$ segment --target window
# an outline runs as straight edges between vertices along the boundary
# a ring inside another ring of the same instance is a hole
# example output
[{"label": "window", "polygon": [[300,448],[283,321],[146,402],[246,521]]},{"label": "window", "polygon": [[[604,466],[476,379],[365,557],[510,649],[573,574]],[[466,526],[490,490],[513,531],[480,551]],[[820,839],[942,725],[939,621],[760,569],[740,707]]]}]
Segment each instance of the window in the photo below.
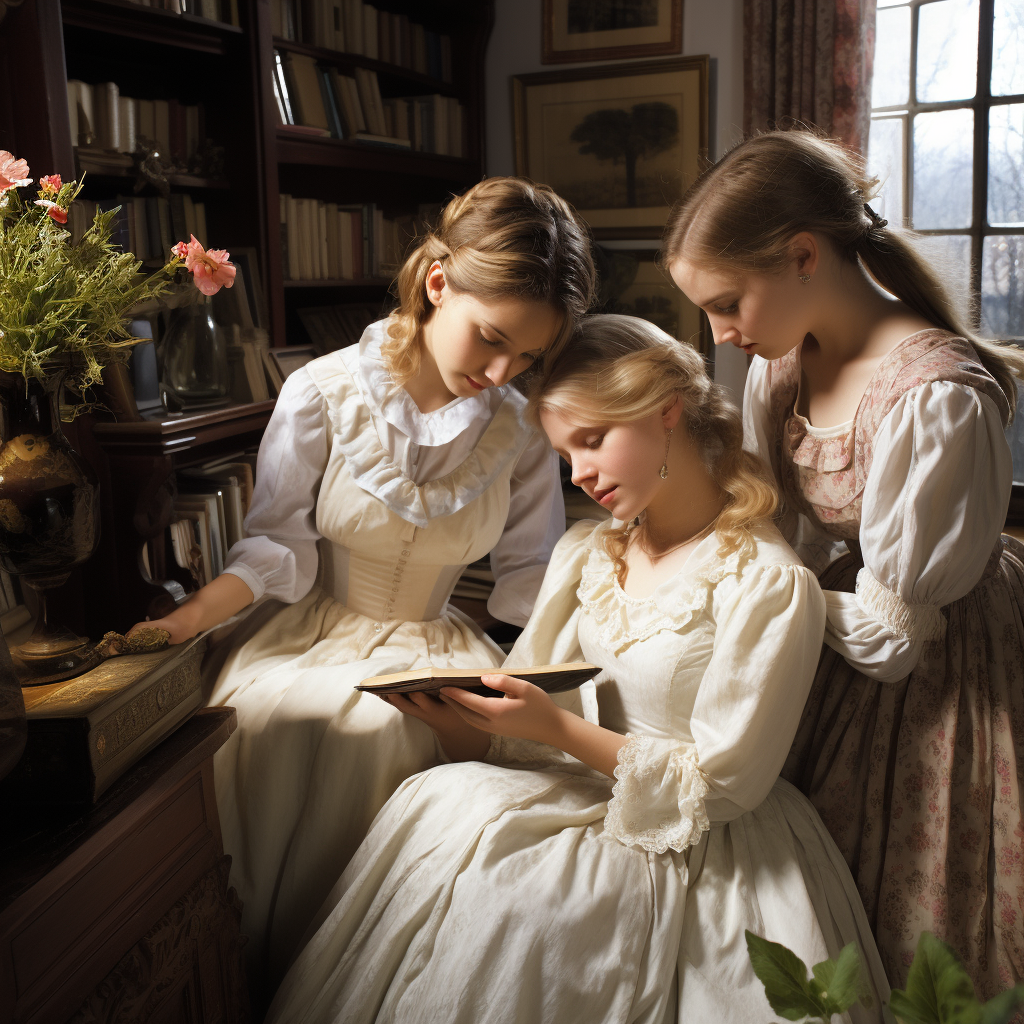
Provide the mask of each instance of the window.
[{"label": "window", "polygon": [[[982,336],[1024,342],[1024,0],[878,0],[868,168],[883,181],[877,208],[881,216],[922,233],[928,254],[944,272],[952,293]],[[1019,403],[1018,416],[1011,433],[1016,482],[1024,481],[1024,403]]]}]

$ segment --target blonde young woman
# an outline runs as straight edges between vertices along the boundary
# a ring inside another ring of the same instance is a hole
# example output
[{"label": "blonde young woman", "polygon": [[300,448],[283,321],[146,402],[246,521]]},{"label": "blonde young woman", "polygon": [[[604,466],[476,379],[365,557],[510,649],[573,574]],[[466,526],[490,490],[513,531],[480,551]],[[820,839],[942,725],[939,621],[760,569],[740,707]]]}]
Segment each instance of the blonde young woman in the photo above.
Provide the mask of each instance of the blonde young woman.
[{"label": "blonde young woman", "polygon": [[920,933],[928,929],[954,946],[986,998],[1024,979],[1024,817],[1020,800],[1024,771],[1024,551],[1001,533],[1013,477],[1004,430],[1013,414],[1022,355],[977,338],[958,315],[935,271],[918,255],[906,233],[878,217],[870,204],[877,184],[842,147],[796,130],[757,136],[739,145],[694,185],[668,225],[663,256],[681,289],[708,313],[717,343],[737,345],[753,357],[745,391],[745,442],[772,466],[783,497],[782,531],[808,565],[820,573],[828,605],[827,645],[785,775],[810,797],[853,870],[892,984],[902,984]]},{"label": "blonde young woman", "polygon": [[[817,584],[769,522],[776,499],[755,458],[743,452],[740,417],[707,376],[700,355],[642,320],[617,316],[589,317],[536,396],[542,427],[583,488],[617,518],[577,524],[555,549],[533,616],[501,674],[485,678],[506,696],[494,699],[446,689],[443,703],[420,695],[390,698],[398,709],[431,725],[453,762],[408,780],[390,800],[318,915],[317,926],[274,1000],[268,1020],[288,1024],[433,1021],[457,1024],[708,1021],[741,1024],[774,1019],[748,959],[744,928],[785,943],[814,963],[855,939],[864,950],[876,1006],[852,1019],[875,1022],[888,988],[849,872],[806,798],[777,777],[795,732],[812,676],[824,626],[824,602]],[[510,666],[582,659],[602,668],[584,698],[558,702],[520,679]]]},{"label": "blonde young woman", "polygon": [[490,553],[496,582],[488,607],[497,618],[522,625],[530,613],[552,548],[566,528],[556,458],[524,418],[525,400],[508,382],[558,353],[591,300],[594,282],[588,236],[570,209],[552,190],[517,179],[486,180],[447,205],[439,227],[410,254],[398,278],[399,306],[388,319],[368,326],[359,344],[316,360],[289,376],[261,445],[247,539],[233,547],[225,572],[162,622],[176,642],[222,621],[257,600],[278,599],[249,616],[212,686],[211,704],[236,707],[239,727],[214,762],[224,847],[233,859],[231,881],[242,899],[250,978],[256,987],[280,977],[303,931],[384,802],[403,779],[441,760],[434,737],[424,725],[353,689],[366,677],[428,665],[459,667],[500,664],[501,652],[478,628],[446,602],[465,565]]}]

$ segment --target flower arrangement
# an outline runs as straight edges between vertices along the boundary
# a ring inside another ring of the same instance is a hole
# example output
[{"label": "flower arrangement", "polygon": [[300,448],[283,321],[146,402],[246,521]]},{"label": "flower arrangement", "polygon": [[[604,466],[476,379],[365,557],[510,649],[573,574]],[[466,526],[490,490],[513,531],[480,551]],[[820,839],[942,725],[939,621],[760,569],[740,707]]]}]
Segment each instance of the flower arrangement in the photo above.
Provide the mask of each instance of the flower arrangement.
[{"label": "flower arrangement", "polygon": [[67,227],[68,209],[82,189],[82,182],[63,182],[58,174],[41,177],[36,200],[24,201],[18,190],[33,184],[26,161],[0,149],[0,320],[0,370],[38,378],[48,377],[48,362],[71,357],[71,385],[80,392],[100,381],[105,364],[127,360],[128,350],[140,340],[130,335],[129,318],[133,306],[168,293],[182,263],[203,295],[210,295],[233,284],[235,270],[225,250],[206,250],[195,237],[175,245],[165,266],[147,276],[140,273],[141,262],[109,241],[117,209],[98,213],[80,241],[73,244]]}]

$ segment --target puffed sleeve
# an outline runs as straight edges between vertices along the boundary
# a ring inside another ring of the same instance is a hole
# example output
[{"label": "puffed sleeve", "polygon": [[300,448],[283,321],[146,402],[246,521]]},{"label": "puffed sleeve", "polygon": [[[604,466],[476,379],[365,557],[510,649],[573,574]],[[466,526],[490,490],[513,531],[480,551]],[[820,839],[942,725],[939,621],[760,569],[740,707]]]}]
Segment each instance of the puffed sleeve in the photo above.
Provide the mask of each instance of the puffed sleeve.
[{"label": "puffed sleeve", "polygon": [[[516,668],[581,661],[582,653],[578,637],[578,628],[581,608],[577,593],[584,565],[589,555],[593,535],[599,524],[592,521],[582,521],[573,525],[555,546],[530,619],[505,661],[501,671],[514,676]],[[563,762],[569,757],[555,747],[529,740],[493,736],[487,760],[498,762],[532,761]],[[554,695],[552,699],[560,706],[584,717],[584,693],[592,697],[593,685],[591,681],[582,688]]]},{"label": "puffed sleeve", "polygon": [[940,608],[966,595],[980,580],[1004,523],[1012,481],[1012,459],[996,403],[973,388],[948,382],[923,384],[903,395],[876,432],[871,470],[864,491],[860,540],[865,566],[858,575],[855,594],[827,592],[828,621],[826,642],[862,673],[887,683],[902,680],[917,666],[925,641],[943,639],[947,625]]},{"label": "puffed sleeve", "polygon": [[496,584],[488,600],[488,611],[500,620],[522,626],[528,622],[550,557],[556,543],[565,532],[565,512],[561,489],[557,456],[542,436],[535,435],[520,455],[510,481],[510,504],[504,532],[489,557]]},{"label": "puffed sleeve", "polygon": [[312,587],[318,568],[317,540],[321,537],[315,526],[315,507],[330,448],[324,399],[304,367],[292,373],[285,381],[259,449],[252,502],[244,526],[249,535],[231,547],[225,572],[238,576],[252,590],[255,601],[265,596],[292,603],[302,598]]},{"label": "puffed sleeve", "polygon": [[[782,478],[778,445],[774,441],[775,426],[770,418],[770,362],[756,355],[751,362],[744,389],[743,410],[743,427],[744,449],[757,456],[769,470],[782,496]],[[805,515],[786,505],[783,494],[781,514],[775,524],[804,564],[819,575],[833,559],[847,550],[843,543],[830,537]]]},{"label": "puffed sleeve", "polygon": [[692,741],[631,735],[619,752],[613,794],[605,821],[605,830],[626,845],[636,845],[650,852],[682,851],[696,843],[711,824],[730,821],[761,803],[776,781],[794,738],[818,660],[825,623],[825,600],[814,576],[806,567],[790,565],[752,566],[730,593],[715,601],[716,629],[712,656],[701,680],[690,723]]}]

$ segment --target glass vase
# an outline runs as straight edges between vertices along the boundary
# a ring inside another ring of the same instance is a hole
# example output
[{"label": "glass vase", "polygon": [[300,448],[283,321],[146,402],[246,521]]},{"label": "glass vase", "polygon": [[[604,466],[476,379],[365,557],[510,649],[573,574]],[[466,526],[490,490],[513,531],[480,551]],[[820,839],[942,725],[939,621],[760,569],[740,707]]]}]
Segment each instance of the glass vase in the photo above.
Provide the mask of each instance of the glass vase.
[{"label": "glass vase", "polygon": [[213,404],[225,400],[229,386],[227,348],[224,332],[214,319],[211,298],[195,290],[188,303],[174,311],[163,340],[163,383],[183,406]]}]

